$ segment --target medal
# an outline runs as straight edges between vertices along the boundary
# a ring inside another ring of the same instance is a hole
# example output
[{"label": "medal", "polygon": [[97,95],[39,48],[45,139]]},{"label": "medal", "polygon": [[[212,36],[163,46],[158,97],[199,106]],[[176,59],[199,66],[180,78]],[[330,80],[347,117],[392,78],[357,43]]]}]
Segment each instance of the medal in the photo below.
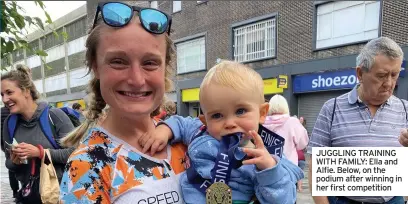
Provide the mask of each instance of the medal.
[{"label": "medal", "polygon": [[232,192],[229,186],[224,183],[220,182],[214,182],[206,191],[206,204],[232,204]]}]

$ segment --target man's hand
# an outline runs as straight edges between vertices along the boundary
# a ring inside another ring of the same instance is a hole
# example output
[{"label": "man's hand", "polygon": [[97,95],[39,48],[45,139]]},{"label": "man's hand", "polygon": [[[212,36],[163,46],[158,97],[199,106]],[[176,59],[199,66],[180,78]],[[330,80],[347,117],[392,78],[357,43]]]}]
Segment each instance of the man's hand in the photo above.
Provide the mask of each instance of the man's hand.
[{"label": "man's hand", "polygon": [[151,155],[164,149],[167,145],[169,140],[173,139],[173,135],[171,129],[166,125],[158,125],[155,130],[154,132],[147,133],[142,137],[138,140],[139,143],[143,149],[142,152],[145,153],[150,149],[150,153]]},{"label": "man's hand", "polygon": [[12,152],[21,159],[28,158],[36,158],[40,157],[40,150],[36,146],[29,144],[25,143],[21,143],[17,145],[13,148]]},{"label": "man's hand", "polygon": [[407,129],[403,129],[402,131],[401,129],[401,133],[399,137],[399,141],[401,144],[402,145],[405,147],[408,147],[408,133]]},{"label": "man's hand", "polygon": [[255,147],[254,149],[250,148],[242,148],[243,152],[245,152],[249,157],[253,157],[250,159],[242,161],[244,165],[253,164],[255,164],[259,170],[262,170],[271,168],[275,166],[276,162],[274,158],[273,158],[265,147],[262,139],[257,132],[253,131],[250,131],[249,134],[255,141]]}]

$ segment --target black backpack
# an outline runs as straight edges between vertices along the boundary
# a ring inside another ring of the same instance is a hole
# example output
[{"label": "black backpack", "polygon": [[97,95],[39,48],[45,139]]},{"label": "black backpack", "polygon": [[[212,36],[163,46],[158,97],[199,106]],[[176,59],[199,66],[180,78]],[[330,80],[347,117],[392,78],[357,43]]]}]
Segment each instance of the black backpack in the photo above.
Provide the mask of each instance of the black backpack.
[{"label": "black backpack", "polygon": [[72,123],[75,126],[73,127],[77,127],[81,125],[81,123],[79,119],[79,116],[76,116],[76,115],[73,109],[68,107],[62,107],[64,108],[60,108],[70,119]]}]

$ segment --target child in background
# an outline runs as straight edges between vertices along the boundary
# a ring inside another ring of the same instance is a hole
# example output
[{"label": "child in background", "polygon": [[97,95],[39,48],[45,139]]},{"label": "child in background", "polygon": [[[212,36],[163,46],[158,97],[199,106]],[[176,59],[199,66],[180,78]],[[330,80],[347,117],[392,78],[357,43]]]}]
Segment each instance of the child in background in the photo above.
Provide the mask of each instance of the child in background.
[{"label": "child in background", "polygon": [[[151,147],[154,152],[157,146],[161,146],[174,136],[173,142],[182,141],[189,146],[188,152],[192,166],[200,176],[206,179],[211,179],[211,171],[214,166],[219,152],[220,142],[223,136],[238,132],[244,133],[245,137],[254,139],[255,148],[242,148],[242,151],[251,158],[243,161],[243,165],[236,169],[232,169],[228,185],[231,189],[233,203],[249,203],[255,194],[260,203],[293,204],[296,200],[296,190],[295,183],[303,177],[302,170],[286,159],[271,155],[264,146],[262,139],[257,133],[259,125],[263,123],[268,111],[269,104],[265,103],[263,91],[264,85],[261,76],[254,70],[237,62],[223,61],[208,71],[200,87],[199,99],[203,114],[198,118],[173,116],[166,120],[163,125],[159,124],[154,135],[141,142],[145,151]],[[206,203],[205,195],[192,185],[185,174],[181,178],[182,191],[185,203]],[[207,127],[203,136],[192,139],[203,123]]]}]

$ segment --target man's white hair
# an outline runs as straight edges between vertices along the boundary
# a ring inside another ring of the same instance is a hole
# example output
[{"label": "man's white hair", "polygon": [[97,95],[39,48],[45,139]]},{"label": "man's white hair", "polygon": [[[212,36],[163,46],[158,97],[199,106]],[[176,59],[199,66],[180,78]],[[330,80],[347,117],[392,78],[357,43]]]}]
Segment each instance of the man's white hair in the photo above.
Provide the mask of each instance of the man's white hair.
[{"label": "man's white hair", "polygon": [[402,59],[404,54],[401,48],[396,42],[391,39],[387,37],[381,37],[372,40],[365,45],[358,56],[356,60],[356,66],[360,66],[364,71],[368,71],[371,69],[375,62],[375,57],[378,55],[383,55],[388,57],[392,59]]}]

